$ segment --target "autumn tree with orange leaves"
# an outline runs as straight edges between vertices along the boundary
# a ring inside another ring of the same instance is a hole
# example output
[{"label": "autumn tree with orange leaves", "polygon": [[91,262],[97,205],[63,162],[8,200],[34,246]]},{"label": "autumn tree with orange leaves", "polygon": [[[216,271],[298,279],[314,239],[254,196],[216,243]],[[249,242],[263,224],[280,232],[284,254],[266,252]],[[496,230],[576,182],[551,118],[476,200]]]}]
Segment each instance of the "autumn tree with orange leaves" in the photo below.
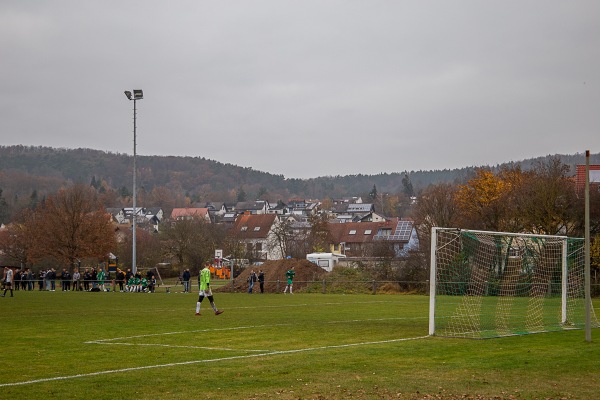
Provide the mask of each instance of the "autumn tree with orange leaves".
[{"label": "autumn tree with orange leaves", "polygon": [[475,177],[471,179],[464,185],[460,185],[456,194],[456,202],[461,211],[463,218],[463,222],[468,228],[496,231],[519,231],[522,227],[522,218],[517,214],[520,198],[517,194],[526,178],[520,168],[505,168],[495,175],[490,169],[477,169]]}]

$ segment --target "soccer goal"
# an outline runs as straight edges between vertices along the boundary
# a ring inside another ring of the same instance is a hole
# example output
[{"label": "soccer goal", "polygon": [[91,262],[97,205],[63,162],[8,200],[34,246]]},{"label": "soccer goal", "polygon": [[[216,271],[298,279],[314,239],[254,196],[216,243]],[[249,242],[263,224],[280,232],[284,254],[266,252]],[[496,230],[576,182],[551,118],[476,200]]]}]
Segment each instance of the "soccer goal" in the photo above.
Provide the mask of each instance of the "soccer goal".
[{"label": "soccer goal", "polygon": [[[430,305],[429,334],[439,336],[478,338],[487,338],[571,329],[581,329],[585,327],[584,262],[584,239],[560,236],[520,234],[443,228],[433,227],[432,231],[431,250]],[[598,327],[598,321],[591,306],[591,326]]]}]

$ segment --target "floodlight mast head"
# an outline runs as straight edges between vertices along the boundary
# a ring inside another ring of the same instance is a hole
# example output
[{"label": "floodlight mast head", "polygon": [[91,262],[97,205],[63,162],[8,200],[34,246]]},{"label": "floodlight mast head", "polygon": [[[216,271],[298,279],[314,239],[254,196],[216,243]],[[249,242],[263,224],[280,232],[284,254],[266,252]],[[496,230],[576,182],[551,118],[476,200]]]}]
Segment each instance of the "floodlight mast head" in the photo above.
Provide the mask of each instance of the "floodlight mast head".
[{"label": "floodlight mast head", "polygon": [[124,91],[124,92],[126,96],[129,100],[132,100],[132,92],[130,91]]},{"label": "floodlight mast head", "polygon": [[143,91],[140,89],[134,89],[133,91],[134,99],[136,100],[143,99]]}]

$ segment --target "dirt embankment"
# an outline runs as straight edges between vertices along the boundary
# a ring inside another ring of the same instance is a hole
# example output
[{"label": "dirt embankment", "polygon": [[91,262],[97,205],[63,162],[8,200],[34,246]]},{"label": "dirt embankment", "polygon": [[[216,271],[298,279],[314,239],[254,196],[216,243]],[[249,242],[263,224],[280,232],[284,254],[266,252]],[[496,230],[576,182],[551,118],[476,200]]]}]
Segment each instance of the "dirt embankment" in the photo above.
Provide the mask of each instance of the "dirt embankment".
[{"label": "dirt embankment", "polygon": [[[287,282],[286,271],[294,267],[295,272],[294,283],[293,287],[294,291],[301,291],[311,281],[320,281],[328,273],[318,266],[304,259],[285,259],[281,260],[268,261],[259,266],[249,266],[234,280],[234,292],[240,292],[247,291],[248,287],[247,281],[252,270],[258,274],[261,269],[265,275],[265,292],[270,293],[276,293],[279,286],[279,291],[283,291]],[[219,289],[219,291],[224,291],[231,292],[232,288],[231,283]],[[254,287],[253,291],[258,294],[260,291],[258,281]]]}]

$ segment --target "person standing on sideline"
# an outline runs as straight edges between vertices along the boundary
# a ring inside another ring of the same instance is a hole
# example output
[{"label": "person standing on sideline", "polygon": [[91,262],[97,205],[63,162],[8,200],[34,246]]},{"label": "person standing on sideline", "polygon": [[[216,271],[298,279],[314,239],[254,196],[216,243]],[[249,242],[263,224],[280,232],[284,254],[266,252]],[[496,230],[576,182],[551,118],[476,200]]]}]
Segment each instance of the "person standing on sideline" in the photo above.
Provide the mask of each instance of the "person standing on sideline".
[{"label": "person standing on sideline", "polygon": [[125,278],[126,276],[124,272],[118,268],[117,267],[116,279],[119,286],[119,291],[122,292],[124,291]]},{"label": "person standing on sideline", "polygon": [[104,292],[105,290],[104,283],[105,285],[105,280],[106,276],[104,271],[102,267],[100,267],[96,277],[100,291]]},{"label": "person standing on sideline", "polygon": [[287,284],[285,288],[283,293],[285,294],[289,287],[289,290],[290,294],[294,294],[292,289],[293,285],[293,281],[295,274],[295,267],[293,266],[287,271],[286,272]]},{"label": "person standing on sideline", "polygon": [[4,275],[3,279],[4,285],[4,291],[1,297],[5,297],[7,291],[10,290],[11,295],[10,296],[10,297],[14,297],[13,292],[13,284],[14,278],[13,280],[14,275],[13,270],[7,266],[7,267],[4,268]]},{"label": "person standing on sideline", "polygon": [[249,287],[248,288],[248,293],[251,294],[252,294],[254,284],[258,279],[256,274],[254,270],[251,270],[250,274],[248,278]]},{"label": "person standing on sideline", "polygon": [[185,269],[182,275],[183,288],[184,293],[189,293],[190,291],[190,283],[191,275],[189,269]]},{"label": "person standing on sideline", "polygon": [[265,277],[264,273],[262,269],[260,269],[258,275],[258,279],[260,288],[260,292],[261,294],[264,293],[264,287]]},{"label": "person standing on sideline", "polygon": [[76,267],[72,276],[73,286],[72,290],[75,291],[81,290],[80,289],[80,279],[81,277],[78,269]]},{"label": "person standing on sideline", "polygon": [[215,313],[215,315],[219,315],[223,313],[223,310],[218,310],[214,302],[212,291],[210,287],[210,274],[209,263],[206,263],[204,268],[200,272],[199,278],[200,284],[199,298],[196,305],[196,311],[195,315],[200,316],[201,303],[204,299],[204,297],[208,297],[211,306]]}]

